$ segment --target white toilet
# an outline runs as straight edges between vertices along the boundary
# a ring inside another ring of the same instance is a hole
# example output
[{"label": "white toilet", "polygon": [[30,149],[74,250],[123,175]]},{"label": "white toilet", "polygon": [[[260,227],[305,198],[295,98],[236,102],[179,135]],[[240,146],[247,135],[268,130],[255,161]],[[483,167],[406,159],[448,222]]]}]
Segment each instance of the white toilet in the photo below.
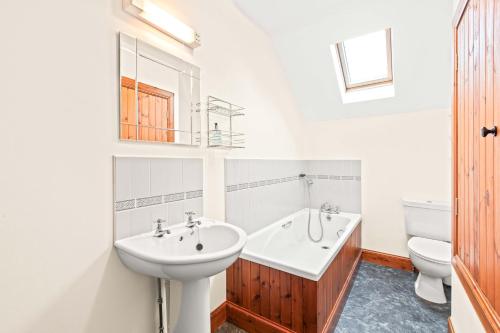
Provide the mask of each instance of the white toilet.
[{"label": "white toilet", "polygon": [[428,201],[417,201],[403,200],[403,204],[405,212],[406,231],[411,237],[408,242],[409,255],[414,266],[419,270],[419,274],[415,284],[415,291],[418,296],[431,302],[438,303],[446,303],[446,298],[444,292],[443,283],[450,285],[451,271],[451,224],[450,205],[444,202]]}]

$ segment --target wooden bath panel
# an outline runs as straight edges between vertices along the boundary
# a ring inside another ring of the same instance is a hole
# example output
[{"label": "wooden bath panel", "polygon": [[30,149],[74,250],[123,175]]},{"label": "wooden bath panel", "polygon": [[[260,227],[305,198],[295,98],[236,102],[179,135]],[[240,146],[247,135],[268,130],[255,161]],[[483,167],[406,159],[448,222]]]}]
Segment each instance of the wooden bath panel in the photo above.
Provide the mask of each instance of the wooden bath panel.
[{"label": "wooden bath panel", "polygon": [[352,278],[357,267],[361,254],[361,222],[355,229],[319,281],[313,281],[243,259],[238,259],[227,271],[227,291],[228,321],[249,332],[280,332],[319,333],[326,332],[336,325],[350,287]]}]

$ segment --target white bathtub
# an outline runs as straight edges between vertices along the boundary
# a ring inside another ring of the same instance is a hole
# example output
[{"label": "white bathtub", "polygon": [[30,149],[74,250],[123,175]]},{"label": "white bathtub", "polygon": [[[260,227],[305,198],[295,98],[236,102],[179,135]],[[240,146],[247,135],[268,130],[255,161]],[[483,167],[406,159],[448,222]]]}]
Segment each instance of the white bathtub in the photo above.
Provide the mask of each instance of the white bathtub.
[{"label": "white bathtub", "polygon": [[[321,277],[356,227],[361,221],[361,215],[348,213],[331,214],[331,220],[327,221],[327,214],[322,213],[322,217],[324,229],[324,237],[321,242],[315,243],[309,240],[307,233],[308,209],[303,209],[276,222],[250,235],[240,257],[247,260],[311,280],[318,281]],[[313,238],[317,239],[320,233],[318,217],[319,210],[311,209],[311,230]]]}]

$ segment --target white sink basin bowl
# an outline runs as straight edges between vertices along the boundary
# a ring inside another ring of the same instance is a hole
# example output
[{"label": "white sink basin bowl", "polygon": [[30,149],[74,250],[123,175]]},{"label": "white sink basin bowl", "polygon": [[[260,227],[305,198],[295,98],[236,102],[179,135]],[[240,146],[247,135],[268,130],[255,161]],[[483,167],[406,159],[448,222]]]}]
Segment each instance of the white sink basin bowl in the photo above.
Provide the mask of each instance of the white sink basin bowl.
[{"label": "white sink basin bowl", "polygon": [[[119,257],[128,268],[139,273],[159,278],[178,280],[183,282],[180,315],[172,332],[177,333],[208,333],[210,329],[209,284],[209,277],[223,271],[233,263],[239,256],[246,242],[247,237],[243,230],[230,224],[219,222],[201,217],[198,228],[187,229],[184,223],[170,228],[172,234],[166,234],[162,237],[153,237],[153,232],[143,234],[119,240],[115,242]],[[197,248],[197,244],[202,244],[202,249]]]},{"label": "white sink basin bowl", "polygon": [[187,229],[183,223],[172,227],[170,235],[166,234],[160,238],[154,237],[152,232],[116,241],[115,246],[122,261],[129,268],[137,272],[154,277],[184,281],[209,277],[223,271],[233,263],[239,256],[246,242],[246,235],[244,231],[232,225],[202,218],[199,227],[199,242],[204,246],[200,252],[195,248],[198,243],[198,233],[196,229]]}]

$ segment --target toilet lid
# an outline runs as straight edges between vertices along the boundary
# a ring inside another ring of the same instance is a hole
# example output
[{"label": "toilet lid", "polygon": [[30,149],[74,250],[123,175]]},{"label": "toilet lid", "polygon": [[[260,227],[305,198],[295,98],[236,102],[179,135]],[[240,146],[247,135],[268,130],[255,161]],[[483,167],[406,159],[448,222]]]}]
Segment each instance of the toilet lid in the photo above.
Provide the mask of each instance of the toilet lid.
[{"label": "toilet lid", "polygon": [[408,247],[410,251],[414,253],[414,254],[430,261],[447,264],[451,262],[451,244],[447,242],[424,238],[418,237],[412,237],[408,242]]}]

